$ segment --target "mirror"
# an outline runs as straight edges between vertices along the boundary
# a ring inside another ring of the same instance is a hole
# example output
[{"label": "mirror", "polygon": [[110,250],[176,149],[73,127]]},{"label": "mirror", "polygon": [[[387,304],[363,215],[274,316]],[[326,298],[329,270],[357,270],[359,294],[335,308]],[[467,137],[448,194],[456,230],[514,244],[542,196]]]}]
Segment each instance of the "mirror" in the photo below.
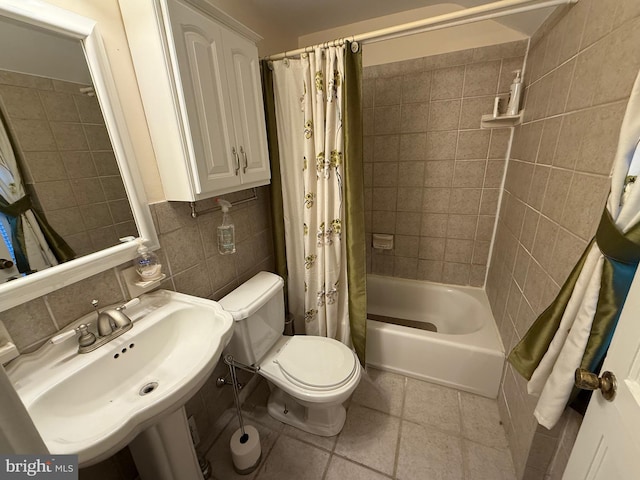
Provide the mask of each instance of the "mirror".
[{"label": "mirror", "polygon": [[[75,258],[119,244],[119,238],[138,235],[126,194],[80,42],[12,19],[0,18],[0,45],[15,45],[0,50],[0,127],[0,135],[7,135],[0,149],[0,191],[5,191],[10,183],[21,183],[20,193],[28,195],[38,216],[24,215],[23,236],[31,235],[24,248],[11,230],[9,218],[0,211],[0,260],[0,284]],[[59,252],[55,241],[47,242],[37,220],[47,222],[47,227],[61,237],[65,251]],[[24,266],[16,259],[21,257],[15,249],[26,249]],[[13,173],[5,164],[10,156],[14,157],[13,167],[19,171]],[[35,217],[35,225],[28,221]]]},{"label": "mirror", "polygon": [[[0,192],[22,185],[31,198],[32,209],[36,217],[42,216],[61,240],[48,243],[23,240],[17,250],[28,252],[29,275],[20,274],[13,264],[0,271],[0,310],[4,310],[132,259],[137,247],[132,243],[120,243],[119,238],[142,236],[153,249],[158,243],[142,188],[119,102],[104,50],[93,21],[46,3],[0,0],[0,44],[13,46],[0,51],[0,118],[5,125],[19,172],[16,183],[1,183],[10,175],[0,136],[0,153],[3,157],[4,168],[0,177]],[[0,214],[0,236],[0,259],[21,260],[7,240],[11,235],[10,217]],[[59,255],[58,242],[71,248]],[[35,240],[48,235],[48,226],[42,228],[46,235],[34,234]],[[5,203],[17,202],[19,193]],[[26,214],[22,224],[30,224]]]}]

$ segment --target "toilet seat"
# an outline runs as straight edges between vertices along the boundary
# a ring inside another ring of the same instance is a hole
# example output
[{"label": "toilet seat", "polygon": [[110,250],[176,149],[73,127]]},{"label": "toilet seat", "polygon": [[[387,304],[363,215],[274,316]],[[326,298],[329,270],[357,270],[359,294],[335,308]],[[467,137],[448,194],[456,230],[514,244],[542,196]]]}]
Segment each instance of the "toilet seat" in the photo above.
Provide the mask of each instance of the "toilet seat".
[{"label": "toilet seat", "polygon": [[272,360],[278,366],[281,373],[288,381],[300,387],[308,390],[321,391],[333,390],[346,384],[358,371],[359,363],[353,351],[339,341],[324,337],[299,335],[291,337]]}]

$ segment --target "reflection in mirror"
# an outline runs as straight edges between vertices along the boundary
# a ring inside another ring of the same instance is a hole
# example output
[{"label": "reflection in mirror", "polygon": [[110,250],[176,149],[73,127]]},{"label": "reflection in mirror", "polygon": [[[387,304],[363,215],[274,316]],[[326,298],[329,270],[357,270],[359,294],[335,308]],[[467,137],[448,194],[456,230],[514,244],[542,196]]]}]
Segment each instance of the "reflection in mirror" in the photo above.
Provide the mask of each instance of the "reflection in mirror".
[{"label": "reflection in mirror", "polygon": [[17,21],[0,16],[0,44],[13,46],[0,50],[0,283],[36,271],[116,245],[120,238],[138,233],[100,107],[96,98],[80,41],[66,37]]}]

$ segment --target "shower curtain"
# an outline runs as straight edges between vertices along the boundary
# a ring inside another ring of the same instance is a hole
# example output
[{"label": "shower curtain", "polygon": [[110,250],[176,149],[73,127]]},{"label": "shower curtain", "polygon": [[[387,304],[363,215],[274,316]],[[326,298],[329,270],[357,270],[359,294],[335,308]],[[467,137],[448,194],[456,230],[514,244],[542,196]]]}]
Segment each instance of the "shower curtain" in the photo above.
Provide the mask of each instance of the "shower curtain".
[{"label": "shower curtain", "polygon": [[[273,175],[280,174],[282,209],[279,213],[276,197],[274,216],[277,228],[284,228],[285,248],[276,246],[278,271],[282,269],[282,256],[286,249],[286,270],[289,312],[296,318],[304,319],[305,333],[335,338],[348,345],[353,345],[363,364],[366,314],[365,298],[363,188],[360,104],[360,55],[350,52],[348,45],[317,49],[298,58],[272,62],[273,74],[263,67],[264,85],[268,87],[273,79],[273,105],[267,87],[265,97]],[[279,195],[277,181],[272,187],[275,197]]]},{"label": "shower curtain", "polygon": [[623,122],[613,168],[610,194],[595,237],[588,246],[554,301],[538,318],[509,356],[509,360],[519,373],[529,379],[528,392],[540,397],[534,413],[539,423],[549,429],[555,425],[567,404],[578,393],[574,388],[574,371],[579,367],[592,371],[598,371],[604,359],[623,305],[640,259],[640,189],[635,181],[640,171],[640,74],[633,88]]}]

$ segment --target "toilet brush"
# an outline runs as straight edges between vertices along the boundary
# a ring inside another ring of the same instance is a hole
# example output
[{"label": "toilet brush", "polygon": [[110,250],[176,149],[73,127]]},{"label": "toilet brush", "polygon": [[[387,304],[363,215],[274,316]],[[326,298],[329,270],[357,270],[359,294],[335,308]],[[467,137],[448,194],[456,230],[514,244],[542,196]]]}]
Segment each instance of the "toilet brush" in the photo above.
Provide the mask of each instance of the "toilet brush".
[{"label": "toilet brush", "polygon": [[239,474],[244,475],[253,472],[259,465],[261,458],[261,446],[258,432],[256,428],[250,425],[245,426],[242,418],[241,407],[238,390],[238,383],[236,373],[236,363],[231,355],[226,355],[225,362],[229,367],[235,402],[240,428],[232,434],[230,442],[230,448],[234,469]]}]

